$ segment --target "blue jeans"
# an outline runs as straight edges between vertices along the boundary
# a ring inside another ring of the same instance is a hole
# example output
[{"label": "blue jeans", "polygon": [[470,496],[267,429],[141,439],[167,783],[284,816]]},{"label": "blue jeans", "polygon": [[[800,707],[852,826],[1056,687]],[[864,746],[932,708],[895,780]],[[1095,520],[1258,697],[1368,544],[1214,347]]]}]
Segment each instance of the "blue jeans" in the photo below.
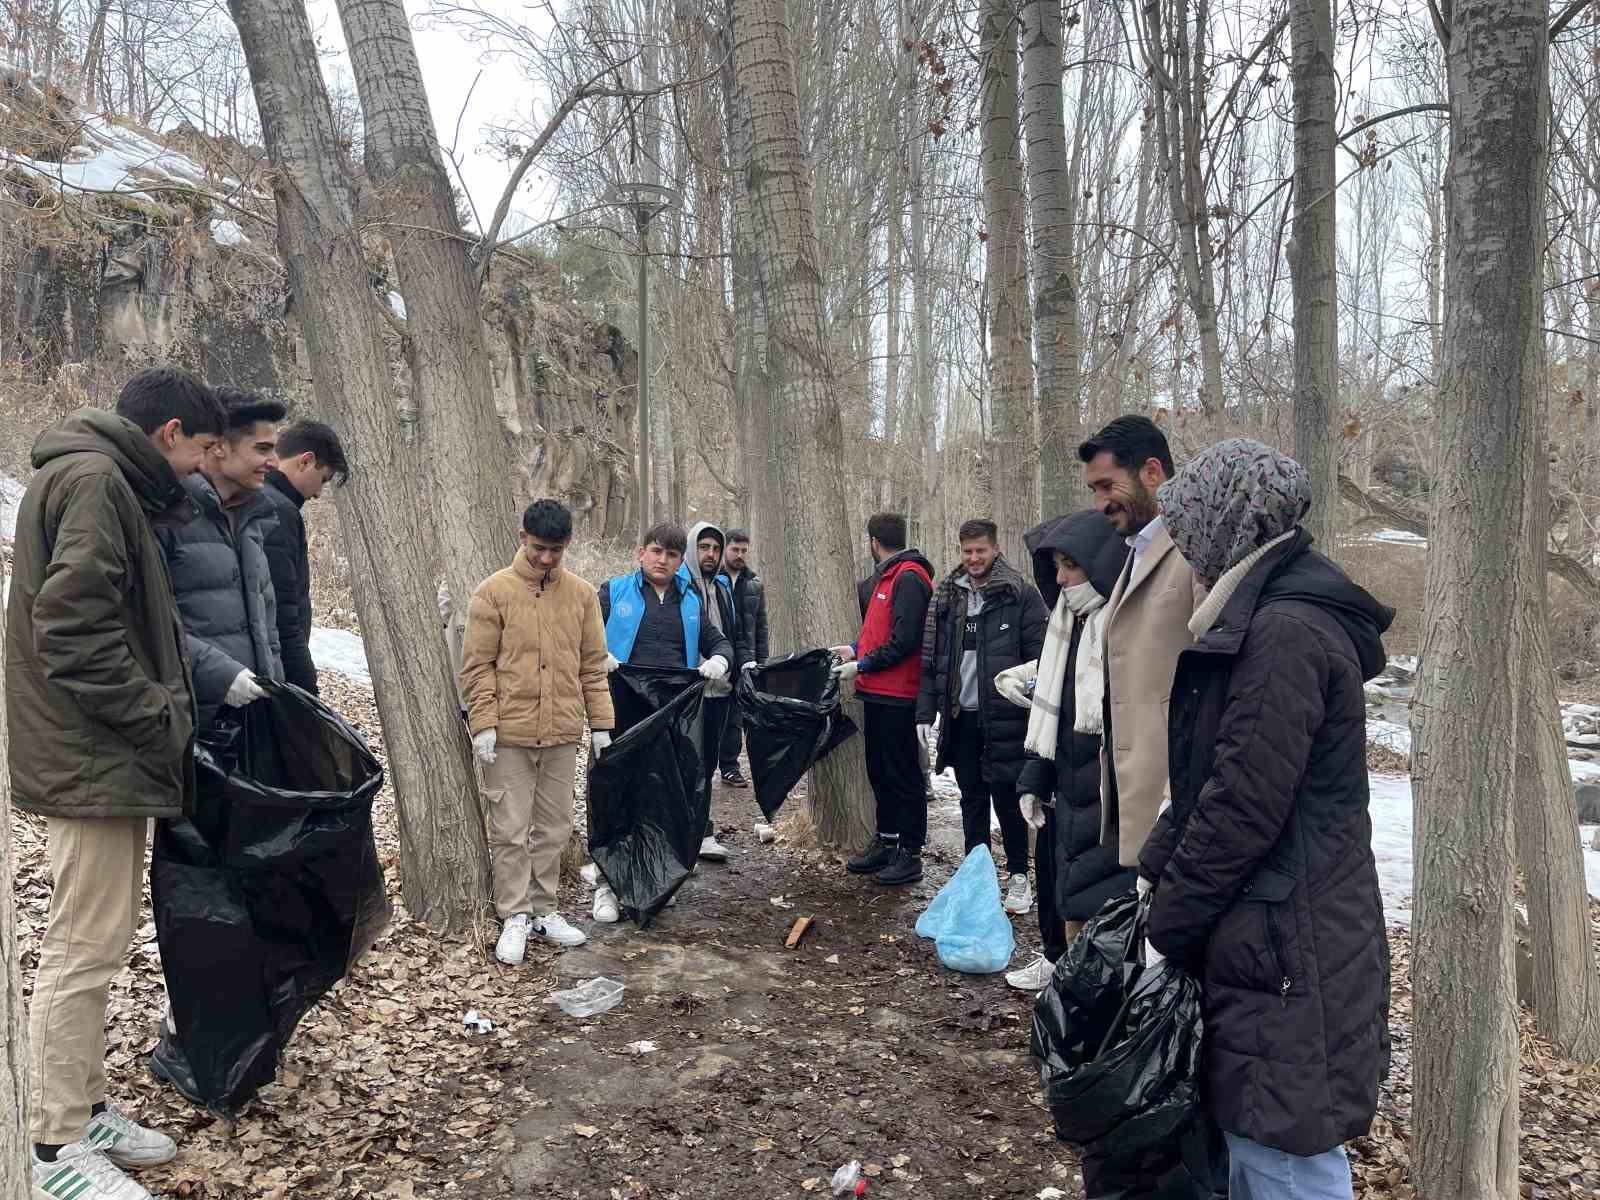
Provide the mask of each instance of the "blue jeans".
[{"label": "blue jeans", "polygon": [[1229,1200],[1353,1200],[1352,1180],[1348,1160],[1343,1146],[1309,1157],[1296,1156],[1230,1133],[1225,1133],[1230,1160]]}]

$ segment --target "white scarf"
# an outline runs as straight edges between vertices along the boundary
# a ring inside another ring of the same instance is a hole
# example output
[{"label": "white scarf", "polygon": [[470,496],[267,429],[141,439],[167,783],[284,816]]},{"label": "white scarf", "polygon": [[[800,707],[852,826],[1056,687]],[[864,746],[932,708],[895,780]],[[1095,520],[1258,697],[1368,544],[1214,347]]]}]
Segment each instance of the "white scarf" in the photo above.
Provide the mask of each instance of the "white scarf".
[{"label": "white scarf", "polygon": [[1054,759],[1059,733],[1060,699],[1064,693],[1074,617],[1083,619],[1084,625],[1075,659],[1074,680],[1075,732],[1099,735],[1103,729],[1103,708],[1105,693],[1104,638],[1108,614],[1104,598],[1088,582],[1063,590],[1050,617],[1040,660],[1024,748],[1049,761]]},{"label": "white scarf", "polygon": [[1195,610],[1189,623],[1190,632],[1197,639],[1205,635],[1220,615],[1227,602],[1231,598],[1237,587],[1258,561],[1270,550],[1293,537],[1299,530],[1291,529],[1257,548],[1225,572],[1207,594],[1205,599]]}]

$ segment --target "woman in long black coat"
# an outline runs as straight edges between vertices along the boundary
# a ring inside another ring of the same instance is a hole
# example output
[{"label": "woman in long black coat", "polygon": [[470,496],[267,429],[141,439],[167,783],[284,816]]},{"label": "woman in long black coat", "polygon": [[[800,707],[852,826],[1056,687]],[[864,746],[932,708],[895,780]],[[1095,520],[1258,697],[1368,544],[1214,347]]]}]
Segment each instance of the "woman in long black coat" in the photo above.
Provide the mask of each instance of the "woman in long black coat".
[{"label": "woman in long black coat", "polygon": [[1295,1195],[1317,1200],[1348,1200],[1352,1184],[1342,1143],[1368,1132],[1388,1062],[1389,957],[1371,838],[1363,686],[1386,662],[1380,637],[1394,616],[1315,549],[1300,523],[1311,501],[1309,478],[1299,463],[1257,442],[1235,439],[1203,452],[1158,493],[1166,529],[1209,593],[1190,623],[1197,640],[1178,660],[1168,720],[1172,806],[1162,814],[1139,860],[1140,877],[1154,886],[1147,936],[1157,952],[1189,964],[1204,980],[1205,1103],[1229,1142],[1231,1200]]},{"label": "woman in long black coat", "polygon": [[[1043,955],[1033,963],[1006,976],[1013,987],[1036,990],[1046,985],[1053,965],[1082,925],[1110,896],[1133,889],[1134,873],[1119,866],[1116,847],[1100,845],[1100,748],[1103,719],[1104,671],[1099,649],[1103,642],[1104,605],[1114,588],[1129,550],[1108,519],[1092,509],[1047,521],[1026,534],[1036,583],[1052,612],[1029,720],[1028,745],[1016,789],[1044,814],[1036,841],[1036,870]],[[1093,711],[1080,713],[1079,694],[1098,697],[1084,706]],[[1056,655],[1060,668],[1052,673],[1044,665]]]}]

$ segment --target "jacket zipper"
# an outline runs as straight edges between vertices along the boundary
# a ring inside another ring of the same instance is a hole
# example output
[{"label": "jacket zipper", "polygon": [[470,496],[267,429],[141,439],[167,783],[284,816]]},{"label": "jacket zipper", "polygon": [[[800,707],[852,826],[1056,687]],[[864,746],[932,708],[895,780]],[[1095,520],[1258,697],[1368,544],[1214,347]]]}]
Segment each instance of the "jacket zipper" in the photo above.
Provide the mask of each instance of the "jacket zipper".
[{"label": "jacket zipper", "polygon": [[1273,956],[1280,973],[1279,993],[1280,1003],[1283,1007],[1287,1007],[1287,997],[1292,987],[1293,983],[1282,944],[1280,931],[1276,915],[1272,907],[1268,905],[1266,909],[1266,921],[1269,942]]}]

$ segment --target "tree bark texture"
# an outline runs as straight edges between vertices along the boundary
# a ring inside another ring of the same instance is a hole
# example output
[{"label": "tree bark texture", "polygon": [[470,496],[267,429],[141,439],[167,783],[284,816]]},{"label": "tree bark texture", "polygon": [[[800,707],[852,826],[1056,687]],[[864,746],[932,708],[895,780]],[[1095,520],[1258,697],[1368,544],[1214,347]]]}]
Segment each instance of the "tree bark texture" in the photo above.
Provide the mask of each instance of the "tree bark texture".
[{"label": "tree bark texture", "polygon": [[[1518,728],[1517,785],[1514,803],[1514,827],[1518,861],[1524,873],[1533,960],[1533,1003],[1538,1028],[1566,1058],[1593,1062],[1600,1057],[1600,979],[1590,933],[1588,892],[1578,828],[1576,795],[1568,764],[1552,658],[1547,570],[1550,507],[1547,388],[1532,386],[1527,391],[1528,426],[1522,470],[1525,483],[1522,550],[1526,597],[1517,607],[1523,630]],[[1541,209],[1537,243],[1545,241]]]},{"label": "tree bark texture", "polygon": [[287,271],[293,309],[305,341],[320,415],[339,430],[351,457],[351,478],[336,494],[358,614],[384,731],[399,820],[404,901],[414,917],[450,932],[466,928],[482,914],[488,897],[486,840],[467,738],[459,719],[452,667],[440,632],[435,583],[440,556],[426,470],[401,435],[391,402],[392,378],[368,281],[369,269],[355,228],[353,191],[338,158],[336,132],[305,9],[293,0],[229,0],[247,60],[273,174],[279,251]]},{"label": "tree bark texture", "polygon": [[999,527],[1001,548],[1017,560],[1024,554],[1022,535],[1038,518],[1038,447],[1035,417],[1032,314],[1029,302],[1028,261],[1025,238],[1027,206],[1018,122],[1018,22],[1009,0],[985,0],[980,9],[981,157],[984,208],[987,233],[985,261],[992,430],[984,455],[993,498],[991,516]]},{"label": "tree bark texture", "polygon": [[1545,163],[1542,121],[1548,94],[1546,7],[1540,0],[1456,0],[1447,55],[1450,125],[1443,351],[1432,539],[1426,573],[1421,682],[1413,709],[1416,895],[1413,1167],[1423,1200],[1517,1196],[1519,1043],[1514,975],[1512,814],[1525,650],[1524,609],[1531,597],[1527,570],[1524,471],[1538,407],[1529,397],[1544,386],[1541,275]]},{"label": "tree bark texture", "polygon": [[1294,219],[1287,257],[1292,279],[1294,338],[1294,396],[1295,455],[1311,476],[1313,503],[1304,523],[1324,553],[1334,553],[1338,503],[1335,436],[1338,366],[1335,129],[1336,90],[1331,0],[1292,0],[1290,20],[1294,106]]},{"label": "tree bark texture", "polygon": [[479,583],[511,561],[516,546],[515,473],[507,433],[496,410],[490,359],[480,313],[479,290],[438,142],[409,23],[401,0],[341,0],[338,8],[361,101],[366,139],[364,163],[389,226],[388,235],[406,308],[405,352],[413,377],[423,451],[418,464],[434,476],[430,492],[448,591],[463,601],[451,606],[457,634],[464,630],[468,598]]},{"label": "tree bark texture", "polygon": [[[801,144],[791,34],[784,0],[732,0],[735,77],[740,105],[748,105],[749,157],[736,182],[751,208],[752,259],[766,323],[766,370],[776,468],[767,479],[783,500],[775,515],[783,526],[767,531],[767,561],[782,555],[784,589],[768,594],[774,602],[774,641],[797,649],[836,643],[859,627],[845,495],[837,482],[844,478],[843,431],[834,368],[829,356],[810,168]],[[857,844],[873,832],[860,739],[851,739],[812,772],[809,795],[820,839],[827,844]]]},{"label": "tree bark texture", "polygon": [[1022,7],[1023,124],[1027,144],[1028,196],[1033,237],[1031,261],[1034,281],[1034,335],[1037,346],[1037,373],[1041,510],[1048,515],[1070,512],[1080,506],[1082,488],[1075,451],[1081,439],[1082,387],[1082,342],[1075,254],[1075,176],[1067,150],[1063,89],[1063,15],[1060,0],[1031,0]]},{"label": "tree bark texture", "polygon": [[[27,1140],[28,1062],[26,1028],[20,973],[20,953],[16,935],[11,797],[5,689],[0,686],[0,1020],[6,1031],[5,1053],[0,1056],[0,1200],[26,1200],[32,1194],[29,1173],[30,1150]],[[0,647],[5,639],[5,565],[0,561]]]}]

